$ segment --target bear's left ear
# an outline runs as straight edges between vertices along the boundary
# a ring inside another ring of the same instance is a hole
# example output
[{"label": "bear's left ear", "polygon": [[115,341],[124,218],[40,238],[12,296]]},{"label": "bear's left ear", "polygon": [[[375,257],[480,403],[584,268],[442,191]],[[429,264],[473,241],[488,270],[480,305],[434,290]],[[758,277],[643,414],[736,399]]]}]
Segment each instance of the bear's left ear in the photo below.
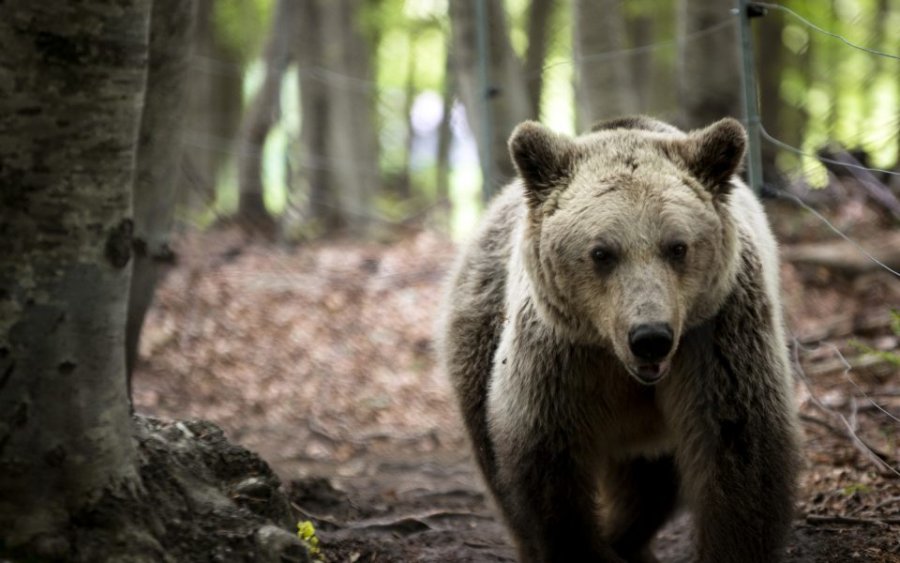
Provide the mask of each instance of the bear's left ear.
[{"label": "bear's left ear", "polygon": [[690,172],[715,195],[727,193],[730,189],[730,181],[733,175],[740,170],[747,145],[747,134],[741,123],[732,118],[725,118],[703,129],[691,132],[686,140],[682,141],[682,154]]},{"label": "bear's left ear", "polygon": [[524,183],[529,204],[535,207],[543,203],[554,189],[568,182],[573,174],[577,151],[574,141],[570,138],[552,131],[548,128],[534,121],[526,121],[517,126],[512,133],[508,143],[511,157]]}]

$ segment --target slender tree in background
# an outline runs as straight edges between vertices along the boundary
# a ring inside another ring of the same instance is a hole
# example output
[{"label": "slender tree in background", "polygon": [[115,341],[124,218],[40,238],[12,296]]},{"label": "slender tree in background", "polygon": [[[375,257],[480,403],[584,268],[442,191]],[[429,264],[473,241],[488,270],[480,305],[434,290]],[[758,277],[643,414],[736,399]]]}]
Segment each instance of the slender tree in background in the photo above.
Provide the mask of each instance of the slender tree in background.
[{"label": "slender tree in background", "polygon": [[[629,53],[632,81],[637,113],[658,114],[654,94],[659,92],[665,78],[655,64],[654,49]],[[662,20],[658,5],[649,6],[645,1],[640,3],[624,5],[625,13],[625,26],[630,48],[640,48],[652,44]]]},{"label": "slender tree in background", "polygon": [[[372,210],[372,201],[380,186],[379,148],[375,124],[376,101],[372,63],[372,49],[361,31],[357,17],[363,4],[362,0],[319,0],[324,38],[324,69],[315,69],[319,78],[325,80],[329,88],[327,152],[324,159],[319,160],[319,165],[329,167],[336,184],[336,201],[340,227],[348,233],[359,235],[368,232]],[[342,38],[337,41],[330,38]]]},{"label": "slender tree in background", "polygon": [[[487,34],[490,56],[487,62],[488,92],[484,91],[479,80],[479,69],[476,13],[472,0],[451,0],[449,4],[452,30],[454,58],[458,91],[465,107],[468,122],[479,145],[485,184],[491,188],[488,193],[501,186],[514,176],[514,169],[508,154],[507,141],[512,129],[519,123],[532,115],[522,65],[512,48],[502,0],[485,0],[488,27]],[[490,106],[491,123],[485,124],[482,109],[485,102]],[[484,162],[484,142],[490,143],[490,162]],[[489,125],[490,138],[486,139],[485,125]]]},{"label": "slender tree in background", "polygon": [[275,225],[265,206],[263,184],[263,149],[270,130],[280,120],[281,106],[280,100],[282,80],[295,52],[293,36],[297,31],[299,3],[295,0],[278,0],[273,12],[271,25],[263,57],[265,75],[259,90],[245,113],[239,134],[238,165],[239,200],[237,217],[244,225],[269,232]]},{"label": "slender tree in background", "polygon": [[[681,125],[687,128],[701,127],[726,116],[741,116],[740,65],[736,19],[731,12],[733,6],[731,2],[702,0],[677,0],[677,19],[679,43],[678,89],[680,104],[684,111]],[[732,25],[723,25],[730,20]]]},{"label": "slender tree in background", "polygon": [[[139,486],[126,392],[124,328],[131,271],[131,188],[147,61],[150,0],[84,0],[74,3],[63,0],[8,0],[0,4],[0,70],[0,180],[4,196],[0,201],[0,436],[0,552],[18,548],[31,555],[67,561],[69,546],[66,534],[69,517],[105,494],[128,495]],[[127,546],[109,546],[111,554]]]},{"label": "slender tree in background", "polygon": [[235,49],[226,45],[216,27],[215,0],[198,0],[191,71],[189,75],[189,99],[185,119],[186,136],[181,165],[183,172],[179,177],[178,200],[179,206],[188,217],[197,216],[216,205],[216,188],[220,170],[234,149],[234,141],[241,121],[243,73],[242,63]]},{"label": "slender tree in background", "polygon": [[439,221],[442,226],[446,226],[449,218],[450,188],[450,152],[453,138],[452,121],[454,102],[456,93],[454,72],[453,53],[448,44],[445,66],[445,70],[442,97],[442,115],[438,130],[438,140],[436,164],[436,197],[439,203]]},{"label": "slender tree in background", "polygon": [[321,0],[298,0],[300,13],[296,38],[301,115],[301,121],[299,165],[296,171],[296,180],[292,184],[296,191],[302,183],[308,196],[308,204],[310,221],[316,229],[325,232],[333,232],[341,227],[342,219],[338,205],[335,179],[326,157],[328,150],[328,121],[331,99],[327,84],[319,74],[325,65],[324,52],[325,46]]},{"label": "slender tree in background", "polygon": [[145,98],[141,122],[134,188],[134,253],[126,329],[126,360],[129,398],[131,394],[131,376],[137,357],[141,328],[163,266],[174,258],[169,243],[176,197],[176,188],[180,179],[181,140],[187,97],[187,77],[190,61],[195,4],[192,0],[154,0],[151,20],[149,65]]},{"label": "slender tree in background", "polygon": [[626,33],[622,2],[618,0],[576,0],[573,9],[574,50],[576,85],[576,119],[579,130],[585,131],[598,120],[635,113],[638,109],[629,57],[611,53],[626,48]]},{"label": "slender tree in background", "polygon": [[417,43],[421,34],[421,27],[415,25],[408,31],[409,53],[407,63],[404,95],[403,114],[405,122],[405,129],[406,141],[402,164],[399,177],[395,182],[396,184],[391,191],[401,200],[408,200],[413,196],[412,157],[413,147],[415,140],[415,131],[413,121],[413,106],[418,93],[416,83],[417,68],[420,61],[417,55]]},{"label": "slender tree in background", "polygon": [[301,118],[301,134],[299,166],[295,175],[307,189],[309,214],[314,230],[323,233],[343,232],[360,237],[369,231],[373,200],[380,186],[379,149],[376,126],[376,88],[373,68],[373,48],[360,29],[358,15],[363,4],[361,0],[300,0],[299,31],[295,44],[299,66]]},{"label": "slender tree in background", "polygon": [[545,62],[550,34],[550,24],[556,4],[553,0],[532,0],[528,15],[527,30],[528,44],[524,64],[525,79],[528,92],[530,107],[530,115],[535,119],[539,118],[542,98],[543,84],[543,67]]}]

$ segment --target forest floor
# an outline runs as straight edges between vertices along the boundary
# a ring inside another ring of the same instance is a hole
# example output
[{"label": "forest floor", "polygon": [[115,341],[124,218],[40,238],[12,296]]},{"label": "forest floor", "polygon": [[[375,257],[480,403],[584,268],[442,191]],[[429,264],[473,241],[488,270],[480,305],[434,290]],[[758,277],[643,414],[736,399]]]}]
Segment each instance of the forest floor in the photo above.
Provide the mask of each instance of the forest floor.
[{"label": "forest floor", "polygon": [[[177,243],[178,262],[161,285],[144,332],[135,384],[136,411],[162,417],[207,419],[221,426],[231,439],[259,453],[286,482],[297,520],[311,520],[317,528],[325,559],[330,562],[513,561],[514,551],[476,473],[448,383],[434,364],[432,336],[444,276],[454,257],[454,244],[430,231],[408,232],[388,244],[324,241],[291,248],[247,240],[237,229],[183,235]],[[887,352],[900,350],[890,311],[900,309],[900,281],[881,268],[846,271],[799,258],[784,264],[782,274],[804,433],[804,463],[789,562],[900,562],[900,368]],[[833,255],[857,255],[857,251],[797,212],[773,209],[786,256],[800,255],[813,244],[825,243]],[[878,229],[868,215],[845,210],[831,218],[868,248],[900,248],[898,233]],[[682,516],[660,533],[654,549],[664,562],[690,559],[690,523]]]}]

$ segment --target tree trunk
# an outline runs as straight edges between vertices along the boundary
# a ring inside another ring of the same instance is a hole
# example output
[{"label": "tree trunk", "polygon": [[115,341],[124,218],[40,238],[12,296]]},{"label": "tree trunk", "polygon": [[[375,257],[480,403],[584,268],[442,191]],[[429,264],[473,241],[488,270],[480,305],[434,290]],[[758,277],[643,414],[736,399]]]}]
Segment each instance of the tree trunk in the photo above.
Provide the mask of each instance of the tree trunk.
[{"label": "tree trunk", "polygon": [[637,109],[636,98],[634,94],[630,61],[627,55],[612,53],[626,48],[625,22],[621,0],[576,0],[573,10],[573,49],[575,61],[576,118],[579,130],[585,131],[598,120],[635,113]]},{"label": "tree trunk", "polygon": [[129,399],[131,395],[131,377],[137,357],[141,328],[163,265],[173,260],[168,238],[172,227],[177,184],[180,176],[181,136],[187,96],[186,86],[189,67],[195,3],[191,0],[154,0],[151,19],[149,64],[146,93],[141,123],[134,187],[134,257],[126,329],[126,362]]},{"label": "tree trunk", "polygon": [[455,95],[455,82],[453,72],[453,60],[452,51],[448,49],[445,67],[442,107],[442,116],[438,131],[438,139],[436,165],[436,198],[438,202],[438,225],[442,228],[448,228],[451,208],[450,195],[450,153],[453,137],[453,131],[451,126]]},{"label": "tree trunk", "polygon": [[526,84],[529,96],[531,118],[540,119],[543,84],[543,68],[546,57],[550,22],[555,4],[552,0],[533,0],[528,15],[528,44],[525,56],[524,68]]},{"label": "tree trunk", "polygon": [[[631,65],[636,112],[655,115],[653,93],[661,82],[655,67],[654,52],[651,50],[630,54]],[[625,19],[631,48],[636,48],[652,44],[655,40],[654,37],[659,15],[641,12]]]},{"label": "tree trunk", "polygon": [[336,183],[331,168],[326,158],[328,151],[328,120],[331,100],[328,88],[319,74],[325,63],[324,52],[325,48],[322,11],[319,0],[299,0],[300,19],[297,48],[301,117],[300,164],[296,174],[305,181],[294,183],[294,190],[302,183],[306,185],[310,218],[315,231],[333,232],[341,228],[342,218],[337,204]]},{"label": "tree trunk", "polygon": [[265,76],[258,92],[246,112],[239,136],[238,165],[239,200],[237,217],[244,225],[270,232],[275,225],[265,206],[263,193],[263,153],[265,142],[270,130],[280,118],[280,97],[283,77],[293,57],[293,35],[298,30],[297,0],[279,0],[274,10],[270,33],[264,53]]},{"label": "tree trunk", "polygon": [[28,557],[69,560],[69,517],[108,492],[124,495],[139,486],[125,384],[124,328],[131,267],[131,186],[146,67],[150,10],[150,0],[85,0],[75,3],[59,0],[8,0],[0,4],[0,102],[0,181],[4,195],[0,203],[0,371],[0,558],[11,550]]},{"label": "tree trunk", "polygon": [[418,39],[420,34],[418,30],[413,29],[408,33],[409,49],[410,55],[407,62],[405,91],[404,96],[403,114],[405,125],[406,140],[402,167],[399,177],[396,181],[396,187],[393,191],[401,201],[409,201],[413,195],[412,151],[415,140],[415,130],[413,125],[412,112],[417,93],[415,78],[416,80],[418,56],[416,56]]},{"label": "tree trunk", "polygon": [[177,194],[179,206],[190,220],[215,207],[217,195],[216,190],[219,171],[234,152],[234,141],[240,124],[242,109],[243,68],[236,55],[224,46],[215,29],[214,13],[214,0],[198,0],[196,27],[189,79],[188,110],[185,116],[186,130],[184,149],[181,165],[182,171]]},{"label": "tree trunk", "polygon": [[[678,92],[684,114],[681,125],[690,129],[704,126],[725,116],[741,116],[740,63],[736,19],[731,12],[732,2],[701,0],[679,0],[677,12],[679,45]],[[732,19],[735,24],[708,31],[712,27]]]},{"label": "tree trunk", "polygon": [[375,92],[371,59],[373,51],[359,28],[357,18],[362,4],[361,0],[320,0],[319,7],[323,16],[325,38],[340,37],[342,41],[326,41],[324,47],[325,70],[320,71],[328,86],[330,99],[328,106],[328,139],[325,165],[329,167],[337,186],[336,202],[342,228],[352,235],[360,236],[369,232],[372,202],[380,184],[378,141],[375,126]]},{"label": "tree trunk", "polygon": [[[450,0],[450,7],[454,57],[458,90],[466,110],[467,120],[479,146],[486,196],[491,194],[516,174],[507,150],[507,141],[512,130],[517,124],[529,117],[530,109],[522,65],[514,53],[510,41],[502,0],[486,0],[488,49],[490,53],[487,63],[488,87],[486,93],[480,86],[476,15],[472,0]],[[485,103],[489,105],[490,123],[484,123]]]}]

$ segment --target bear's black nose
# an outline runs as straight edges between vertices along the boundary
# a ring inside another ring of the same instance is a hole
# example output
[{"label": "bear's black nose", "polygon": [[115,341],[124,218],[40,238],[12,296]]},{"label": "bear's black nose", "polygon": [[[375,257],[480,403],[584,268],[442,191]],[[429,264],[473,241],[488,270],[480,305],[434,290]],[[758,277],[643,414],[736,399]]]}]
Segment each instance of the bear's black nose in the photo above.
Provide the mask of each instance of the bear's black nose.
[{"label": "bear's black nose", "polygon": [[673,331],[667,323],[652,323],[635,326],[629,331],[629,344],[631,351],[637,359],[650,363],[656,363],[660,361],[671,351],[673,343]]}]

